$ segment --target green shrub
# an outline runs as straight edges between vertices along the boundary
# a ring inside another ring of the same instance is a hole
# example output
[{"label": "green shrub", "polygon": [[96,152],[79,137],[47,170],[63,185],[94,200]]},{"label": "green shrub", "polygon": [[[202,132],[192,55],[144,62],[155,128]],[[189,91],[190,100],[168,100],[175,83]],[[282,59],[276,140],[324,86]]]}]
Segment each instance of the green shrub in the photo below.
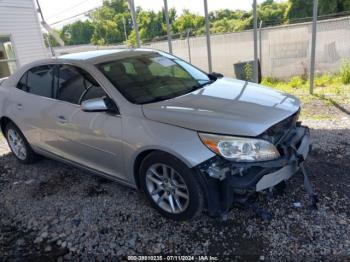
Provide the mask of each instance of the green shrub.
[{"label": "green shrub", "polygon": [[340,71],[340,76],[343,84],[350,84],[350,61],[348,60],[344,60],[342,63]]},{"label": "green shrub", "polygon": [[329,74],[326,74],[322,75],[318,75],[315,79],[315,86],[321,87],[325,87],[331,85],[332,83],[332,76]]},{"label": "green shrub", "polygon": [[288,83],[288,86],[294,88],[299,88],[303,86],[304,82],[304,80],[299,76],[295,76],[291,78]]},{"label": "green shrub", "polygon": [[278,79],[273,77],[263,77],[261,83],[262,85],[267,86],[274,87],[282,82]]},{"label": "green shrub", "polygon": [[252,81],[253,79],[253,69],[252,64],[248,63],[247,62],[244,66],[244,76],[246,81]]}]

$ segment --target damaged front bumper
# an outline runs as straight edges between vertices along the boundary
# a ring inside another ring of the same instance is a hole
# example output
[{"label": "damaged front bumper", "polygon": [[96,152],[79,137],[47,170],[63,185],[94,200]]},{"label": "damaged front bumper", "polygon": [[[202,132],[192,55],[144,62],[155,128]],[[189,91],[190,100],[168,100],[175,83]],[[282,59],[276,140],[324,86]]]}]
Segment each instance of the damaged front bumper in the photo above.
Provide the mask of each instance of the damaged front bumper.
[{"label": "damaged front bumper", "polygon": [[283,181],[287,180],[298,171],[300,167],[300,163],[304,161],[308,155],[311,146],[309,129],[306,127],[298,127],[292,135],[293,138],[289,147],[291,147],[291,153],[288,160],[286,162],[287,165],[276,171],[272,173],[265,175],[260,179],[256,185],[256,191],[262,191],[266,189],[270,188],[278,184]]},{"label": "damaged front bumper", "polygon": [[[310,133],[308,127],[298,125],[288,131],[276,145],[280,152],[281,156],[278,160],[249,163],[241,163],[229,161],[217,156],[203,163],[196,167],[197,171],[199,175],[201,184],[204,188],[207,196],[207,206],[208,210],[211,215],[219,215],[230,210],[235,203],[244,204],[246,203],[260,192],[272,189],[280,183],[289,179],[301,168],[304,175],[304,179],[309,185],[308,179],[303,164],[311,148],[310,141]],[[311,185],[304,186],[311,188]],[[312,194],[312,188],[310,192]]]}]

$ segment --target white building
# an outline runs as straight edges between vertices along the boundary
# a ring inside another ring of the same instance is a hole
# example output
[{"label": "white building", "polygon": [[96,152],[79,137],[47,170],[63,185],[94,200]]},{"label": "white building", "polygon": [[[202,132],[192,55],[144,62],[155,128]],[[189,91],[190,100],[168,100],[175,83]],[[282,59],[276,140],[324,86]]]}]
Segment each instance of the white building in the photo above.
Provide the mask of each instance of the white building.
[{"label": "white building", "polygon": [[34,2],[34,0],[0,0],[0,78],[8,76],[12,73],[19,67],[24,64],[40,59],[46,58],[49,56],[47,48],[45,46],[39,20]]}]

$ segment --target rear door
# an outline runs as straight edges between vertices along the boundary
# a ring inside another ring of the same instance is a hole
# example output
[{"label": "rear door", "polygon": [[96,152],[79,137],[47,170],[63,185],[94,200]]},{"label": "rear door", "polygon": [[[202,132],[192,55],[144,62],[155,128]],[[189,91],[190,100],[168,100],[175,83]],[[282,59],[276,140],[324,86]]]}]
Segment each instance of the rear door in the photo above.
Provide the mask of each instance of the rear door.
[{"label": "rear door", "polygon": [[57,88],[54,102],[48,112],[50,118],[56,120],[55,132],[60,142],[56,144],[55,150],[59,152],[61,156],[90,168],[121,178],[123,178],[122,173],[122,132],[121,119],[120,115],[116,115],[103,112],[85,112],[81,110],[80,105],[83,101],[90,99],[108,96],[104,90],[90,74],[80,68],[69,65],[61,65],[57,71]]},{"label": "rear door", "polygon": [[29,142],[32,146],[43,147],[41,136],[43,136],[52,141],[57,140],[54,134],[50,132],[52,128],[54,128],[53,122],[48,119],[46,113],[52,105],[53,99],[53,78],[55,67],[54,65],[41,65],[31,69],[24,74],[17,85],[17,88],[12,89],[11,99],[12,101],[12,118],[22,131]]}]

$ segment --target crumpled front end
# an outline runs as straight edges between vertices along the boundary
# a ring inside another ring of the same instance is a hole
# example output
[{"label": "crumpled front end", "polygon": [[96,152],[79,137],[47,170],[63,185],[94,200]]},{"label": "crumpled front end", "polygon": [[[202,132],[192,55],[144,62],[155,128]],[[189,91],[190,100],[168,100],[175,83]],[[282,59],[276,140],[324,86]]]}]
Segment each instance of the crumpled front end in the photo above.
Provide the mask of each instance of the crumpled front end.
[{"label": "crumpled front end", "polygon": [[311,148],[310,141],[310,133],[308,127],[302,125],[297,121],[298,113],[297,113],[266,131],[259,137],[271,141],[278,149],[281,157],[276,160],[262,162],[244,163],[229,161],[218,156],[212,158],[196,167],[201,183],[207,194],[207,205],[209,213],[213,215],[219,215],[230,210],[234,203],[244,204],[257,195],[257,193],[266,190],[272,189],[279,184],[291,178],[301,168]]}]

